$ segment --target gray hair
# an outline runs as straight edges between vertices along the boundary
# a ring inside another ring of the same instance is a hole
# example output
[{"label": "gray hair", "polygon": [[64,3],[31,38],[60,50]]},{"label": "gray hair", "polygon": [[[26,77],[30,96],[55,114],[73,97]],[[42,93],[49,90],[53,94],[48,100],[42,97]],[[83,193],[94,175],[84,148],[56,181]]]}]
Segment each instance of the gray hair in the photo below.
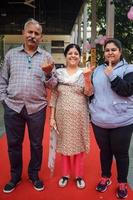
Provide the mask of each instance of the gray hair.
[{"label": "gray hair", "polygon": [[24,31],[26,29],[29,24],[39,25],[41,32],[42,34],[42,27],[40,23],[36,20],[32,18],[31,18],[29,19],[28,19],[24,25]]}]

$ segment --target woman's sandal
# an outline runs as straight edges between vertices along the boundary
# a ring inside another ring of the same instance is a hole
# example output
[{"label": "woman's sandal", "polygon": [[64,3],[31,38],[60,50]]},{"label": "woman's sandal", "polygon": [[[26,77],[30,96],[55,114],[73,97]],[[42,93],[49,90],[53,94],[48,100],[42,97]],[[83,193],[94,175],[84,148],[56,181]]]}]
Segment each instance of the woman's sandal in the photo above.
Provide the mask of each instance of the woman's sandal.
[{"label": "woman's sandal", "polygon": [[76,180],[76,184],[77,188],[82,189],[84,189],[86,185],[84,180],[80,177],[77,177]]},{"label": "woman's sandal", "polygon": [[65,187],[68,183],[69,177],[64,176],[60,178],[58,183],[60,187]]}]

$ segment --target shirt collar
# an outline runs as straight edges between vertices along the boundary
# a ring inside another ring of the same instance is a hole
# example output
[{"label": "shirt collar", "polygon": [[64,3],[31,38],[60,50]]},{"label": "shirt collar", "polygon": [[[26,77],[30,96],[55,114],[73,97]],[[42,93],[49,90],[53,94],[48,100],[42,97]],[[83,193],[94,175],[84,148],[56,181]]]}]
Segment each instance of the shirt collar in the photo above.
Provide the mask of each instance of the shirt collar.
[{"label": "shirt collar", "polygon": [[[43,49],[42,49],[38,46],[37,50],[35,51],[41,54],[42,52],[43,54]],[[24,51],[24,46],[22,44],[19,48],[18,46],[18,51]]]}]

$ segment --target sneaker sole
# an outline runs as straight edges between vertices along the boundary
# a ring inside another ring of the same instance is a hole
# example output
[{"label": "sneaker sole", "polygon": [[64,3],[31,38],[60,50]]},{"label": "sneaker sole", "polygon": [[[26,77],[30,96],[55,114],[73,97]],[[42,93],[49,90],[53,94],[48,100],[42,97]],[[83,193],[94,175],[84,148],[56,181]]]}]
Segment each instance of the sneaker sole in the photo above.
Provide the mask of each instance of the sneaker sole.
[{"label": "sneaker sole", "polygon": [[46,188],[44,187],[40,188],[36,188],[33,184],[33,183],[31,179],[28,179],[31,184],[32,184],[34,189],[37,191],[42,191]]},{"label": "sneaker sole", "polygon": [[110,181],[107,185],[105,189],[101,191],[99,191],[96,187],[96,191],[103,193],[104,192],[108,189],[108,185],[109,186],[113,183]]},{"label": "sneaker sole", "polygon": [[18,184],[19,185],[21,182],[22,181],[19,181],[12,190],[8,191],[3,189],[3,192],[8,194],[9,193],[13,192],[16,188]]},{"label": "sneaker sole", "polygon": [[46,188],[45,187],[41,188],[36,188],[34,185],[33,188],[37,191],[42,191]]},{"label": "sneaker sole", "polygon": [[119,197],[119,195],[117,193],[116,196],[118,199],[125,199],[129,196],[128,195],[124,197]]},{"label": "sneaker sole", "polygon": [[5,193],[9,193],[13,192],[16,188],[16,185],[15,188],[11,189],[13,190],[8,191],[3,189],[4,194]]}]

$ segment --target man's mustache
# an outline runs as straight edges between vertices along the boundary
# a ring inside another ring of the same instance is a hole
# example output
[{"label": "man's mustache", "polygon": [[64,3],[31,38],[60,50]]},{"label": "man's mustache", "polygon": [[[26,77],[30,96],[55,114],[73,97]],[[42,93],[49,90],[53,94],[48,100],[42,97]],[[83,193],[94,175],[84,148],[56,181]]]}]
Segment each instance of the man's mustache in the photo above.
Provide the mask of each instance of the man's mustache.
[{"label": "man's mustache", "polygon": [[36,43],[36,39],[31,37],[29,37],[28,40],[29,41]]}]

